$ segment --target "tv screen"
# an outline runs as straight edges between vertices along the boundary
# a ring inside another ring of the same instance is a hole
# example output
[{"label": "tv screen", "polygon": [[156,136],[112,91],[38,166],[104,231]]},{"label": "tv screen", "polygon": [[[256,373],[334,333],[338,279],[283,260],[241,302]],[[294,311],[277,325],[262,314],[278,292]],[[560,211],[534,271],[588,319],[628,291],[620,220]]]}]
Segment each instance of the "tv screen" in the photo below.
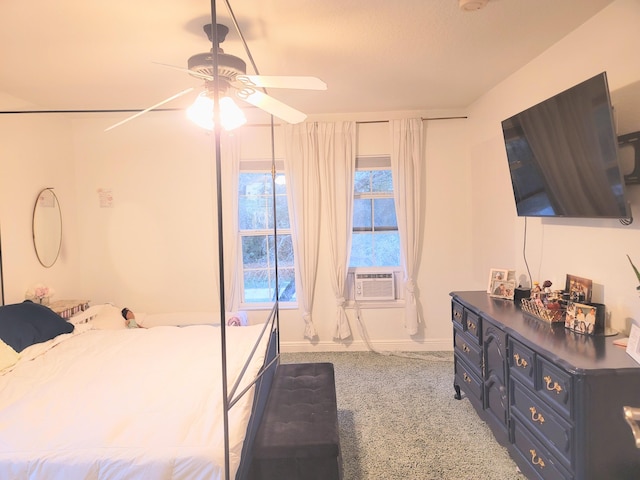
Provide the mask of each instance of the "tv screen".
[{"label": "tv screen", "polygon": [[502,126],[516,206],[518,216],[597,218],[630,218],[629,206],[625,196],[624,181],[618,159],[618,144],[615,131],[606,73],[603,72],[536,105],[503,121]]}]

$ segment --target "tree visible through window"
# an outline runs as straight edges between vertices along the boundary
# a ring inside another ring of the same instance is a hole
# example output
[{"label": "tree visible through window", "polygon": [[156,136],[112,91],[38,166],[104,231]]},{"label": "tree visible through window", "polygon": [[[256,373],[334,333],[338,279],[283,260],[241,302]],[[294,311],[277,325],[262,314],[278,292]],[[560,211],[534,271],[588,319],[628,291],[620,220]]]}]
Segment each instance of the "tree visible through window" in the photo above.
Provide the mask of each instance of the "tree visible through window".
[{"label": "tree visible through window", "polygon": [[277,225],[277,246],[274,241],[273,180],[270,172],[241,172],[239,176],[239,199],[238,206],[242,261],[242,269],[243,303],[266,303],[275,301],[276,278],[275,273],[275,254],[277,250],[278,266],[278,284],[280,302],[296,302],[294,258],[286,194],[286,183],[283,174],[276,174],[275,183],[275,198]]},{"label": "tree visible through window", "polygon": [[354,187],[353,228],[350,267],[395,266],[400,266],[399,238],[393,191],[392,175],[390,169],[369,169],[355,171]]}]

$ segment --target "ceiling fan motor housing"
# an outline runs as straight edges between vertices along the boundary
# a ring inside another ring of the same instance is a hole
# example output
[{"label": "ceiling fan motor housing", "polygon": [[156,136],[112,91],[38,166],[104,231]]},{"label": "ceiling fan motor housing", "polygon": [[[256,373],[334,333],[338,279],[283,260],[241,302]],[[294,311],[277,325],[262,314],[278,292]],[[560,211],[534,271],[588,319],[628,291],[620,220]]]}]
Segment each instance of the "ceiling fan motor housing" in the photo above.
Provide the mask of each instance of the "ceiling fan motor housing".
[{"label": "ceiling fan motor housing", "polygon": [[[232,81],[236,75],[242,75],[246,74],[246,63],[240,58],[229,54],[225,54],[220,45],[225,40],[229,30],[225,25],[217,24],[216,29],[218,49],[218,73],[220,77],[228,81]],[[188,59],[188,69],[194,72],[212,77],[214,76],[213,67],[213,49],[208,53],[196,54]],[[205,24],[203,29],[211,43],[213,40],[213,33],[212,24]]]},{"label": "ceiling fan motor housing", "polygon": [[[218,72],[219,76],[228,80],[233,80],[236,75],[242,75],[246,74],[246,63],[238,57],[220,52],[218,54]],[[188,59],[188,69],[203,75],[214,76],[213,67],[213,57],[212,53],[201,53],[193,56]]]}]

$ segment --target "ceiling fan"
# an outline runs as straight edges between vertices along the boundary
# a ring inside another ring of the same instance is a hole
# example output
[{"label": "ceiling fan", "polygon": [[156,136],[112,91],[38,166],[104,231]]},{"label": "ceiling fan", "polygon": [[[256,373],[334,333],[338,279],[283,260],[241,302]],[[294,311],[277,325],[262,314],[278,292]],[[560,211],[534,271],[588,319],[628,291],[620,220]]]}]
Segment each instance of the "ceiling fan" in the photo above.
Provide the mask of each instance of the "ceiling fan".
[{"label": "ceiling fan", "polygon": [[[188,59],[187,68],[159,63],[159,65],[183,71],[194,77],[204,80],[204,87],[193,105],[187,110],[187,114],[192,121],[207,129],[213,129],[213,102],[217,83],[219,100],[222,118],[221,123],[228,131],[246,122],[243,113],[231,98],[237,98],[266,112],[288,123],[301,123],[307,115],[265,93],[264,88],[276,88],[318,90],[326,90],[327,86],[321,79],[309,76],[278,76],[246,75],[246,62],[239,57],[225,53],[219,45],[224,41],[229,30],[225,25],[216,24],[218,73],[217,82],[214,75],[213,47],[210,52],[193,55]],[[105,131],[110,130],[195,90],[192,86],[109,127]],[[202,27],[211,42],[214,33],[212,23]]]}]

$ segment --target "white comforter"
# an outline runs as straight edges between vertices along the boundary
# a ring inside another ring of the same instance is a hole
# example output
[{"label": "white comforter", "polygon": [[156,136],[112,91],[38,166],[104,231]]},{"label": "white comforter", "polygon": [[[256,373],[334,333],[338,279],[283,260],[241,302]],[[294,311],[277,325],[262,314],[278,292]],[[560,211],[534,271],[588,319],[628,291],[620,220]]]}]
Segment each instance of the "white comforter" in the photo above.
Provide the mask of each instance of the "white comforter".
[{"label": "white comforter", "polygon": [[[158,327],[149,329],[103,330],[77,328],[75,332],[24,350],[20,361],[13,369],[0,377],[0,478],[62,480],[89,479],[224,479],[224,458],[219,327],[199,325],[186,327]],[[262,325],[226,328],[229,389],[233,384],[263,326]],[[235,479],[253,395],[247,395],[231,409],[229,421],[231,463],[231,477]],[[243,384],[255,377],[264,359],[264,347],[259,349]]]}]

